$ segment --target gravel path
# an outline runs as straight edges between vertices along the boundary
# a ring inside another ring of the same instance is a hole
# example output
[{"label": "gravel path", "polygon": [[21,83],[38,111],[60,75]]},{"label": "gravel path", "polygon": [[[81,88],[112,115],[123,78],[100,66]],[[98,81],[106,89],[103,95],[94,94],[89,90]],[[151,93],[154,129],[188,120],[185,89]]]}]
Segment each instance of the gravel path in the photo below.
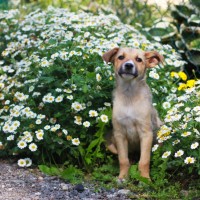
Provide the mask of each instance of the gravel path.
[{"label": "gravel path", "polygon": [[114,189],[108,190],[102,189],[98,193],[94,191],[92,185],[86,183],[77,185],[73,185],[65,182],[61,180],[56,177],[52,177],[44,175],[37,169],[29,169],[19,168],[15,162],[6,160],[0,160],[0,200],[59,200],[57,199],[64,200],[99,200],[97,199],[106,200],[128,200],[127,194],[129,191],[124,189],[118,190]]}]

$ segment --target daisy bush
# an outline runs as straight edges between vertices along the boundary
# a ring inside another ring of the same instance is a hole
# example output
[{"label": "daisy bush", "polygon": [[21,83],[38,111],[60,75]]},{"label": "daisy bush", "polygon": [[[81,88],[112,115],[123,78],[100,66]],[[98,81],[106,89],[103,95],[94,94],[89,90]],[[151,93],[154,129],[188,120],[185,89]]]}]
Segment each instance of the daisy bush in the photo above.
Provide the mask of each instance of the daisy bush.
[{"label": "daisy bush", "polygon": [[140,48],[144,50],[156,50],[165,56],[166,64],[158,66],[148,71],[147,76],[148,82],[152,90],[154,98],[154,103],[165,123],[158,133],[158,139],[162,146],[153,147],[157,165],[171,158],[170,164],[174,166],[190,165],[195,169],[198,165],[198,135],[199,109],[198,105],[199,85],[198,79],[189,83],[186,79],[182,82],[185,86],[177,85],[183,74],[180,70],[184,63],[176,52],[168,45],[162,45],[158,43],[152,43],[131,26],[123,24],[115,15],[94,15],[83,12],[72,13],[65,9],[57,9],[50,7],[45,11],[37,10],[20,19],[18,10],[10,10],[0,15],[1,44],[0,97],[1,104],[0,115],[0,155],[15,155],[19,156],[18,165],[24,167],[31,166],[32,160],[36,163],[47,161],[66,162],[89,168],[91,164],[104,162],[107,152],[104,143],[104,135],[111,127],[111,103],[114,80],[112,65],[104,62],[101,57],[104,52],[118,46],[127,46],[133,48]]},{"label": "daisy bush", "polygon": [[152,149],[154,153],[154,157],[155,165],[160,165],[161,169],[164,165],[167,168],[172,169],[175,167],[181,167],[188,172],[194,172],[200,174],[200,151],[199,147],[200,137],[200,80],[195,79],[187,80],[187,76],[184,72],[180,72],[172,71],[169,75],[169,79],[171,82],[171,89],[169,93],[165,98],[165,100],[162,104],[163,109],[162,112],[165,113],[163,120],[164,124],[158,132],[158,143],[160,144],[155,144]]}]

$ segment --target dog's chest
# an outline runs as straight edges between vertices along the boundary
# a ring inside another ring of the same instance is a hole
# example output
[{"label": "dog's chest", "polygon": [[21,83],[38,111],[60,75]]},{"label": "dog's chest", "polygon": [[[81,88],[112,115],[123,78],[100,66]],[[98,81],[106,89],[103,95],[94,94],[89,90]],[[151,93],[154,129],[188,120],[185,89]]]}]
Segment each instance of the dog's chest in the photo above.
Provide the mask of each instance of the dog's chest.
[{"label": "dog's chest", "polygon": [[137,111],[132,107],[130,107],[126,105],[127,106],[123,105],[125,106],[116,107],[118,106],[114,107],[115,114],[114,115],[115,118],[118,122],[119,123],[127,127],[133,126],[134,122],[135,123],[137,119],[136,115],[137,117]]},{"label": "dog's chest", "polygon": [[132,97],[131,101],[119,98],[115,98],[114,102],[113,103],[113,117],[117,123],[121,125],[126,131],[127,133],[134,134],[138,134],[137,131],[137,127],[143,124],[147,119],[147,115],[149,108],[149,103],[146,99],[146,98],[133,99]]}]

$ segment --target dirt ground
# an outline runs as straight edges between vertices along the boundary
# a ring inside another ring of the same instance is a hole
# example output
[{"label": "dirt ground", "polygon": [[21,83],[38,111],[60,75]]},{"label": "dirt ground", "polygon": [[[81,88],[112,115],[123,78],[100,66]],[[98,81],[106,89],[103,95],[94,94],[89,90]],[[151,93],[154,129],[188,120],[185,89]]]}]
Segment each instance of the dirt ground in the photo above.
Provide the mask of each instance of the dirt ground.
[{"label": "dirt ground", "polygon": [[45,175],[36,168],[21,168],[17,165],[15,161],[11,160],[4,160],[0,159],[0,200],[59,200],[57,199],[64,200],[95,200],[99,199],[106,200],[128,200],[127,195],[129,191],[121,189],[122,190],[111,189],[113,190],[108,191],[104,189],[100,190],[100,192],[95,192],[93,186],[86,183],[81,184],[77,185],[73,185],[60,179],[57,177],[53,177]]}]

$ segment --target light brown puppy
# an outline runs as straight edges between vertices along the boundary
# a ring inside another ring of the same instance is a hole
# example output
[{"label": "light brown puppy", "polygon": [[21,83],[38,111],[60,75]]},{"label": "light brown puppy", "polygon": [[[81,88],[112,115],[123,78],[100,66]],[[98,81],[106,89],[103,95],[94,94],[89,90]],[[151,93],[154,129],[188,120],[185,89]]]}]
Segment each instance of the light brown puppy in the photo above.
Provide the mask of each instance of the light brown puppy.
[{"label": "light brown puppy", "polygon": [[151,51],[145,52],[139,49],[119,48],[114,48],[103,55],[104,61],[113,63],[116,80],[116,87],[114,91],[112,120],[113,126],[113,133],[107,137],[107,148],[113,153],[118,154],[120,169],[119,179],[123,179],[127,176],[130,165],[128,154],[136,151],[140,152],[139,169],[141,176],[148,178],[150,178],[149,174],[150,158],[152,143],[155,137],[154,136],[153,131],[161,126],[162,123],[159,118],[155,109],[152,104],[152,95],[145,79],[146,69],[154,67],[165,59],[157,51]]}]

